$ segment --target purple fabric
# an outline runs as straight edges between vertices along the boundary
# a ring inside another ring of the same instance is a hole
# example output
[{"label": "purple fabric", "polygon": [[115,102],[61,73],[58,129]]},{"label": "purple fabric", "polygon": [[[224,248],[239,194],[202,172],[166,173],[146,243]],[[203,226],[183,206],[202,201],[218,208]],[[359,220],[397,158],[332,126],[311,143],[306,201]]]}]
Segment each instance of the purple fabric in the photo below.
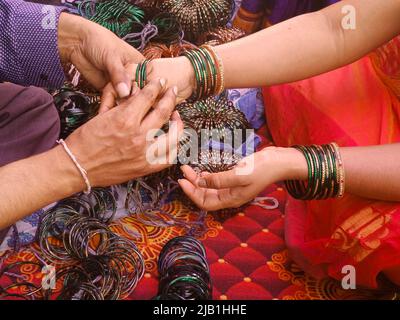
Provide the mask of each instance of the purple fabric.
[{"label": "purple fabric", "polygon": [[[12,162],[26,158],[46,151],[52,148],[55,144],[60,132],[60,126],[58,113],[54,105],[52,96],[42,89],[33,87],[24,87],[8,83],[0,84],[0,167]],[[0,245],[7,231],[8,230],[0,230]]]},{"label": "purple fabric", "polygon": [[298,15],[319,10],[323,8],[341,0],[269,0],[268,3],[269,8],[271,8],[271,14],[269,17],[269,21],[273,24],[275,24],[291,18]]},{"label": "purple fabric", "polygon": [[59,16],[61,12],[64,8],[25,2],[21,0],[0,0],[0,81],[7,81],[24,85],[33,85],[41,87],[57,87],[61,86],[64,80],[64,74],[59,57],[57,38],[58,36],[57,32]]},{"label": "purple fabric", "polygon": [[273,24],[275,24],[283,21],[298,15],[322,9],[323,8],[339,1],[340,0],[242,0],[242,8],[249,12],[254,13],[258,13],[264,11],[267,7],[271,11],[271,15],[269,17],[269,21]]},{"label": "purple fabric", "polygon": [[263,0],[243,0],[241,6],[244,9],[249,12],[254,13],[258,13],[265,10],[267,6],[267,2],[269,1]]}]

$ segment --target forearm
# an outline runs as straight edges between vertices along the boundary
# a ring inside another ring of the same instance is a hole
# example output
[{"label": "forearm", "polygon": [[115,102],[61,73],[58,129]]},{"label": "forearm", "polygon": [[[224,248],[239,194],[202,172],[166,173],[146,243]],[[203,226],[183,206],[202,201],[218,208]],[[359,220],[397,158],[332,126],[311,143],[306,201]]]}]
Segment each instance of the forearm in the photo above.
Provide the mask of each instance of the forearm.
[{"label": "forearm", "polygon": [[83,190],[84,186],[83,181],[73,163],[63,149],[59,146],[45,153],[27,159],[12,163],[0,168],[0,229],[7,227],[26,216],[47,205]]},{"label": "forearm", "polygon": [[[396,144],[362,147],[347,147],[340,148],[341,155],[343,160],[345,172],[345,186],[346,192],[362,197],[386,201],[400,201],[400,143]],[[279,174],[280,180],[306,180],[308,171],[307,164],[303,155],[295,149],[289,148],[277,148],[276,154],[277,168],[282,171]]]},{"label": "forearm", "polygon": [[[227,88],[248,87],[286,83],[308,78],[329,71],[353,62],[391,39],[400,33],[400,1],[394,0],[349,0],[340,2],[321,11],[296,17],[239,40],[219,46],[216,49],[223,61]],[[342,8],[347,4],[354,6],[356,14],[356,30],[345,30],[342,26],[343,15]]]},{"label": "forearm", "polygon": [[400,201],[400,143],[396,144],[364,147],[341,148],[341,152],[345,168],[346,178],[346,190],[350,193],[367,198],[390,201]]}]

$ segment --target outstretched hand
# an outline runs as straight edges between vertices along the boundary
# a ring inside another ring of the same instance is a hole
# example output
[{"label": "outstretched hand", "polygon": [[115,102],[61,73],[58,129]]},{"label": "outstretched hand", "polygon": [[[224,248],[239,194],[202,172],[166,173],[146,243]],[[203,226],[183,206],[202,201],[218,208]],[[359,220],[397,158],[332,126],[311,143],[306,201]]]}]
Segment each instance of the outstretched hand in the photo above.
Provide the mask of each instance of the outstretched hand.
[{"label": "outstretched hand", "polygon": [[199,176],[190,166],[184,166],[181,168],[186,178],[179,181],[180,186],[188,197],[200,208],[207,211],[214,211],[225,208],[236,208],[251,201],[255,198],[268,186],[274,183],[285,180],[305,180],[307,177],[307,164],[305,158],[298,150],[291,148],[284,148],[268,147],[241,160],[236,167],[231,170],[224,172],[211,174],[203,171]]}]

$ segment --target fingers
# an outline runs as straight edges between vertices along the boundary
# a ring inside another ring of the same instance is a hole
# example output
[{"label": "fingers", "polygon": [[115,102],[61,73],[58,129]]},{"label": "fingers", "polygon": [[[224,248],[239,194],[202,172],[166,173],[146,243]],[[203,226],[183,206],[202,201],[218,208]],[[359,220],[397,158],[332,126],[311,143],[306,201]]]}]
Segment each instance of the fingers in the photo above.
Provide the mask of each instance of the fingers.
[{"label": "fingers", "polygon": [[203,175],[197,182],[198,186],[203,188],[220,189],[230,188],[247,185],[246,176],[237,175],[234,169],[225,172]]},{"label": "fingers", "polygon": [[145,116],[155,103],[157,99],[163,90],[165,85],[165,81],[157,80],[153,80],[148,84],[144,88],[124,102],[128,109],[127,111],[132,119],[132,120],[139,121],[141,124]]},{"label": "fingers", "polygon": [[[175,87],[168,90],[164,95],[155,105],[152,110],[150,114],[146,116],[142,123],[142,127],[144,130],[159,129],[166,123],[169,121],[174,110],[176,105],[176,96],[177,90]],[[179,115],[177,121],[181,121]]]},{"label": "fingers", "polygon": [[184,177],[192,183],[192,184],[197,185],[197,184],[199,177],[196,172],[196,171],[191,168],[190,166],[186,165],[185,165],[181,167],[181,171],[183,172]]},{"label": "fingers", "polygon": [[117,98],[118,97],[117,93],[111,83],[109,83],[103,90],[100,107],[99,110],[99,114],[101,114],[105,112],[110,110],[116,106]]},{"label": "fingers", "polygon": [[196,186],[193,183],[186,179],[179,179],[178,182],[180,186],[187,196],[200,208],[207,211],[215,211],[224,208],[229,207],[229,200],[227,203],[224,199],[228,199],[224,194],[230,191],[226,190],[217,190],[203,189]]},{"label": "fingers", "polygon": [[111,81],[117,93],[120,98],[126,98],[130,95],[131,89],[131,79],[126,72],[124,65],[120,59],[115,57],[109,57],[108,68],[108,72],[110,76]]},{"label": "fingers", "polygon": [[[174,112],[169,132],[166,134],[164,134],[155,139],[155,142],[151,144],[148,148],[146,156],[148,161],[152,164],[172,164],[176,163],[177,155],[177,151],[180,137],[183,133],[184,126],[182,121],[181,121],[178,113]],[[149,141],[152,137],[150,136],[146,138]]]}]

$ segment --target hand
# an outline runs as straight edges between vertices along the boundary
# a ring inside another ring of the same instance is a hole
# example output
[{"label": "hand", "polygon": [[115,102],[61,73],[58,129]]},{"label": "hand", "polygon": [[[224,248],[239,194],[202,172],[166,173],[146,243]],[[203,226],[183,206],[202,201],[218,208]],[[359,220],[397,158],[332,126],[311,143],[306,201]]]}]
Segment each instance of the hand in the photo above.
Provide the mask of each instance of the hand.
[{"label": "hand", "polygon": [[104,88],[106,84],[110,82],[121,99],[128,96],[131,90],[132,82],[132,75],[126,73],[125,67],[130,63],[138,63],[145,59],[139,52],[105,28],[81,17],[66,13],[62,13],[60,17],[58,31],[58,43],[61,61],[72,63],[89,82],[96,88],[100,90]]},{"label": "hand", "polygon": [[[150,61],[147,67],[147,80],[149,81],[161,78],[162,79],[166,79],[166,83],[167,87],[176,87],[177,91],[177,102],[179,103],[189,98],[193,93],[195,86],[195,79],[193,67],[188,59],[184,57],[179,57],[177,58],[171,58],[157,59]],[[106,112],[114,107],[119,96],[111,83],[104,88],[99,113]],[[126,73],[135,76],[137,65],[136,63],[126,64]]]},{"label": "hand", "polygon": [[269,147],[263,150],[243,159],[234,169],[224,172],[212,174],[204,173],[198,176],[195,171],[188,166],[183,166],[182,170],[186,179],[179,180],[179,184],[188,197],[200,208],[207,211],[214,211],[225,208],[236,208],[251,201],[268,186],[279,181],[291,179],[301,179],[303,180],[307,178],[307,164],[303,155],[295,149],[287,148],[289,149]]},{"label": "hand", "polygon": [[[173,163],[165,163],[158,164],[150,163],[148,151],[157,147],[165,152],[165,156],[170,156],[176,154],[179,137],[183,131],[183,124],[177,112],[172,115],[172,124],[168,133],[156,138],[152,141],[148,141],[148,131],[153,130],[158,130],[169,120],[175,108],[176,98],[174,91],[170,88],[163,96],[159,95],[164,89],[158,79],[149,83],[143,90],[139,90],[127,100],[109,112],[97,116],[70,135],[66,142],[78,161],[88,173],[89,180],[93,186],[107,186],[121,183],[165,169]],[[84,188],[83,178],[81,187]],[[164,155],[160,153],[158,157]]]},{"label": "hand", "polygon": [[151,61],[147,67],[148,71],[147,79],[150,80],[160,78],[166,78],[168,86],[176,86],[178,90],[178,101],[181,102],[189,98],[192,94],[195,88],[195,77],[194,70],[189,60],[185,57],[179,57],[175,58],[171,58],[157,59]]}]

